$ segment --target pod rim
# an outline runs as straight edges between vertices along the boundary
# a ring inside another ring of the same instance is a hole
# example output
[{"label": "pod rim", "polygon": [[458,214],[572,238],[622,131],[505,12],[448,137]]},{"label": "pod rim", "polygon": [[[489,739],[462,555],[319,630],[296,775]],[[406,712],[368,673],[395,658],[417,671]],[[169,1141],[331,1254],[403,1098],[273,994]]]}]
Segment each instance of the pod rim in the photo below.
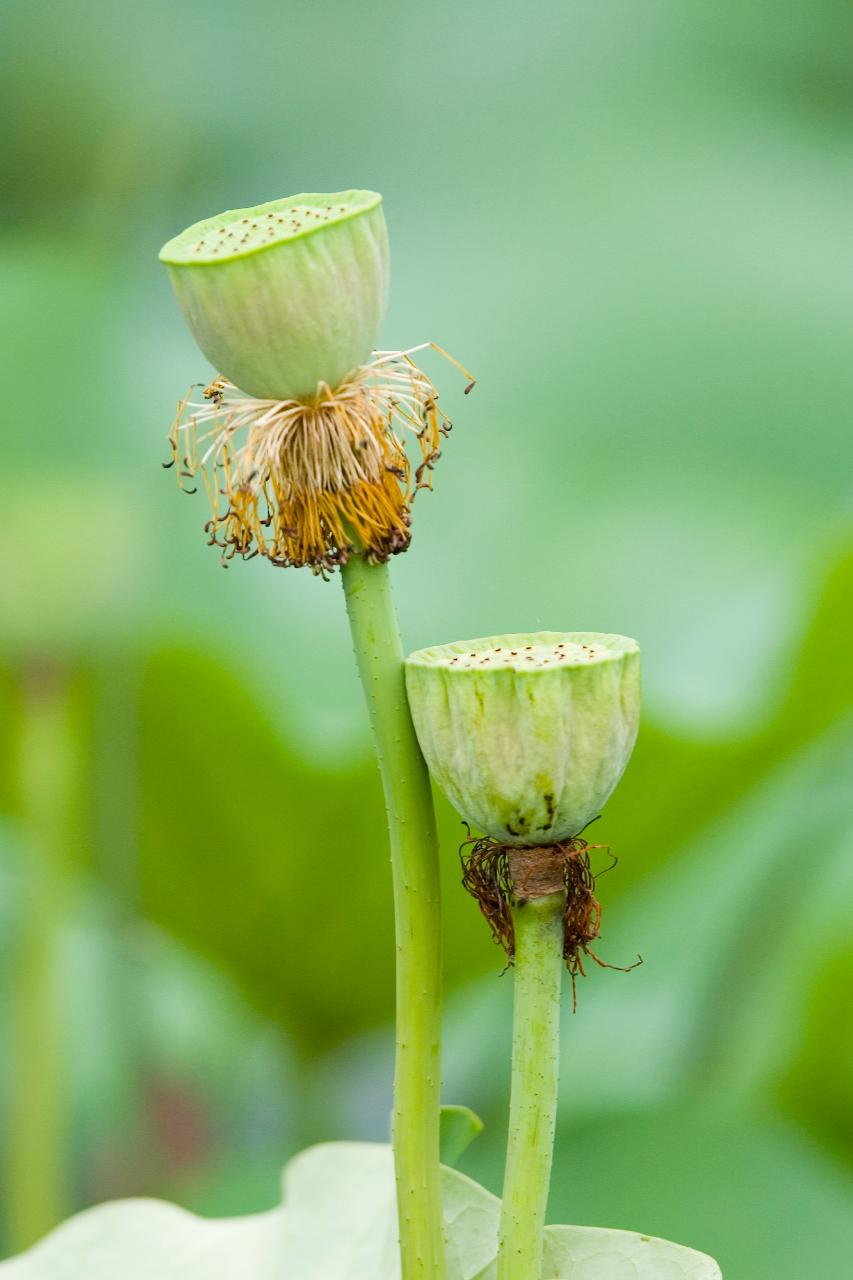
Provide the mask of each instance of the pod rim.
[{"label": "pod rim", "polygon": [[546,670],[540,666],[504,665],[488,668],[481,665],[475,667],[449,666],[448,659],[482,652],[523,650],[527,646],[555,647],[560,644],[597,646],[601,651],[593,659],[570,660],[549,666],[548,672],[588,669],[595,666],[621,661],[628,656],[640,654],[640,646],[635,639],[617,633],[540,631],[529,633],[513,633],[483,637],[423,648],[412,653],[405,660],[406,668],[439,670],[455,677],[485,673],[518,676],[542,676]]},{"label": "pod rim", "polygon": [[[352,189],[344,191],[327,193],[301,193],[247,208],[227,210],[192,224],[163,245],[158,256],[166,266],[195,267],[222,265],[310,237],[325,229],[355,219],[378,208],[383,203],[381,194],[369,190]],[[306,224],[296,231],[287,230],[277,234],[266,243],[255,244],[223,254],[211,251],[195,254],[195,246],[208,234],[247,219],[275,216],[301,204],[327,206],[331,215],[313,225]],[[343,211],[335,210],[334,205],[344,206]]]}]

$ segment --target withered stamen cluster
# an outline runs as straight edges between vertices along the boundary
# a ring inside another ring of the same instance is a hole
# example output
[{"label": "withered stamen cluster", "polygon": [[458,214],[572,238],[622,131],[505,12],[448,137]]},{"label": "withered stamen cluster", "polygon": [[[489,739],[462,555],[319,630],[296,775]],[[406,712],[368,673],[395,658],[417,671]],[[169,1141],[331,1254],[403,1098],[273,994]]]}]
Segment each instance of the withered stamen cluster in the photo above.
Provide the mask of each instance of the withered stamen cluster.
[{"label": "withered stamen cluster", "polygon": [[[379,562],[409,547],[410,505],[418,489],[431,488],[431,473],[452,424],[439,407],[437,389],[406,352],[382,352],[335,389],[322,383],[311,402],[258,400],[244,395],[221,376],[203,390],[203,401],[181,400],[169,439],[180,485],[202,474],[214,514],[205,527],[211,544],[221,548],[223,564],[238,555],[247,560],[260,553],[277,566],[308,566],[321,575],[345,562],[356,547],[372,562]],[[413,432],[420,449],[420,464],[413,470],[398,428]]]},{"label": "withered stamen cluster", "polygon": [[[469,839],[461,845],[462,885],[476,900],[497,944],[503,948],[510,966],[514,963],[515,947],[512,907],[561,891],[565,893],[563,917],[563,954],[571,980],[573,1011],[577,1002],[576,984],[578,976],[586,976],[583,957],[588,957],[601,967],[627,972],[643,963],[640,956],[632,966],[618,966],[602,961],[590,944],[600,937],[601,905],[595,894],[596,879],[603,872],[593,873],[589,851],[610,849],[608,845],[588,843],[578,835],[568,840],[541,846],[508,845],[486,837]],[[615,860],[604,870],[611,870]]]}]

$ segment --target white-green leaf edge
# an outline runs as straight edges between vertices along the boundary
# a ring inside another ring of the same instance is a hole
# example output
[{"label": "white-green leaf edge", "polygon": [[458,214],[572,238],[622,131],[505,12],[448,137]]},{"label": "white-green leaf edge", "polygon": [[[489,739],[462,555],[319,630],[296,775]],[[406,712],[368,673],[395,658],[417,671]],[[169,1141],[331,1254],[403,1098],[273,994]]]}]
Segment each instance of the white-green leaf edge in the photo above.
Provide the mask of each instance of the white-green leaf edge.
[{"label": "white-green leaf edge", "polygon": [[[343,1280],[399,1280],[393,1168],[390,1147],[381,1144],[333,1143],[311,1148],[291,1160],[284,1173],[284,1203],[279,1209],[248,1217],[208,1221],[171,1205],[151,1200],[132,1200],[99,1206],[71,1219],[26,1253],[0,1264],[0,1280],[167,1280]],[[687,1248],[631,1232],[585,1227],[547,1227],[543,1276],[548,1280],[720,1280],[721,1272],[713,1259]],[[444,1169],[444,1202],[448,1244],[448,1280],[490,1280],[494,1277],[499,1200],[460,1172]]]}]

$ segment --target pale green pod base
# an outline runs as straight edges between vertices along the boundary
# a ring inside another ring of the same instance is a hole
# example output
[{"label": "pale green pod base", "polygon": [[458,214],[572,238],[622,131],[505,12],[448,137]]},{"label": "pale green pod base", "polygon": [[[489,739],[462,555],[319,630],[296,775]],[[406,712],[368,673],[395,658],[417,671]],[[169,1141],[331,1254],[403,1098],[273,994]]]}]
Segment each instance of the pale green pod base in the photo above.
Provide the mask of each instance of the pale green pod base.
[{"label": "pale green pod base", "polygon": [[387,300],[389,266],[387,232],[379,193],[351,190],[327,194],[301,194],[246,209],[232,210],[194,224],[165,245],[158,256],[167,266],[179,302],[199,347],[216,370],[249,396],[273,400],[311,400],[321,382],[334,388],[369,359],[377,339]]},{"label": "pale green pod base", "polygon": [[572,837],[597,816],[624,771],[637,736],[640,701],[640,653],[635,640],[611,634],[544,632],[497,636],[423,649],[406,660],[406,680],[410,707],[422,750],[432,773],[465,821],[495,839],[514,845],[544,844]]}]

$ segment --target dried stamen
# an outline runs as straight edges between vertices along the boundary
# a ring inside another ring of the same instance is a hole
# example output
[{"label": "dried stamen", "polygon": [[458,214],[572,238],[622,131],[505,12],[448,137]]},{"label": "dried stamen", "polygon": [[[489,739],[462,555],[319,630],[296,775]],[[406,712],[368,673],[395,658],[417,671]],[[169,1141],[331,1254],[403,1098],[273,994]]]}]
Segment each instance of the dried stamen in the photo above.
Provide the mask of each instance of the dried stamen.
[{"label": "dried stamen", "polygon": [[[440,456],[439,443],[452,426],[438,405],[438,393],[429,378],[412,362],[412,352],[383,352],[334,390],[322,383],[312,402],[259,400],[244,395],[221,376],[204,389],[202,401],[191,400],[192,392],[180,403],[169,441],[180,482],[202,473],[214,514],[205,527],[211,544],[220,547],[224,565],[237,554],[245,559],[260,553],[277,566],[307,565],[320,574],[344,563],[356,547],[375,563],[409,547],[410,505],[418,489],[431,487],[431,470]],[[414,433],[422,459],[414,474],[398,428]]]},{"label": "dried stamen", "polygon": [[[578,835],[566,841],[540,846],[507,845],[486,837],[467,839],[460,848],[463,886],[477,901],[496,942],[506,953],[509,965],[514,963],[515,943],[512,907],[561,891],[566,894],[563,916],[563,955],[571,978],[573,1011],[577,1003],[576,983],[578,976],[586,976],[583,957],[588,957],[601,967],[628,973],[642,963],[641,956],[630,966],[619,966],[603,961],[590,945],[600,937],[601,905],[595,894],[596,879],[604,872],[593,873],[590,860],[590,851],[610,848],[602,844],[589,844]],[[614,860],[604,871],[612,869]]]}]

